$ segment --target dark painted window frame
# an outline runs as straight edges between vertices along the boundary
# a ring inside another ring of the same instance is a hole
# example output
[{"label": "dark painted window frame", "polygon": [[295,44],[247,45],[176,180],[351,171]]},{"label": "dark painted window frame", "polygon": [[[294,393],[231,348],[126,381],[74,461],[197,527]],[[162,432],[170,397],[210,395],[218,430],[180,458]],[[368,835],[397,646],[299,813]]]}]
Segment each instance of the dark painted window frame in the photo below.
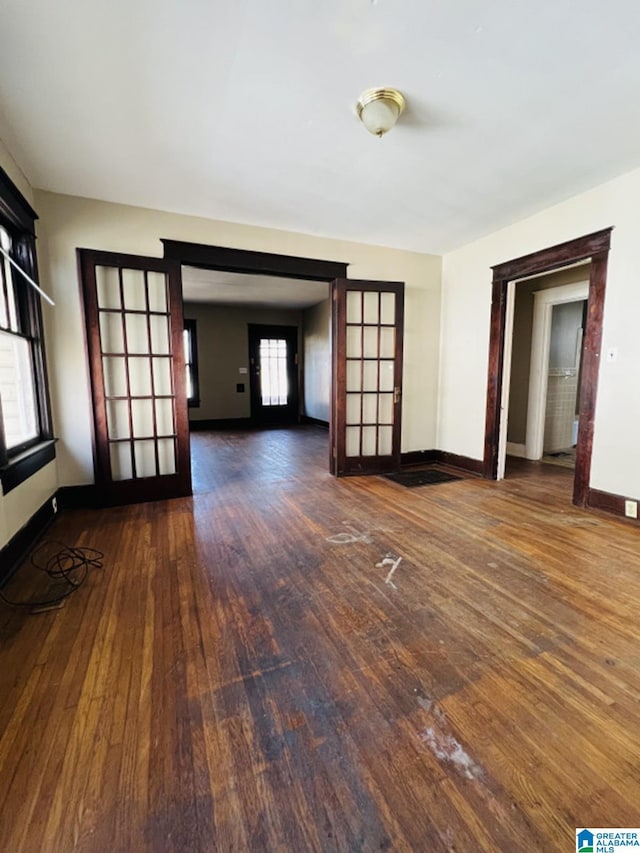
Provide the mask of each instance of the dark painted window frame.
[{"label": "dark painted window frame", "polygon": [[[55,458],[55,440],[53,436],[42,322],[41,301],[36,291],[23,280],[18,288],[19,308],[27,334],[31,341],[39,426],[39,434],[37,438],[25,445],[7,450],[0,418],[0,480],[4,496],[32,476]],[[36,254],[35,222],[38,216],[5,172],[0,167],[0,224],[6,229],[12,240],[14,259],[34,281],[38,282],[38,272]]]}]

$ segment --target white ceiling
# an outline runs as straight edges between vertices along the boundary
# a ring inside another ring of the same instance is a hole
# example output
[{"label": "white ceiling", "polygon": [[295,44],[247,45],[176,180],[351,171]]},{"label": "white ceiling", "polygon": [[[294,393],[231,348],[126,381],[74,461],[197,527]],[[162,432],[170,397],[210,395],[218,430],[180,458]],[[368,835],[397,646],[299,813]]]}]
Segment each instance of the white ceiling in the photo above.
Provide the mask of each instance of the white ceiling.
[{"label": "white ceiling", "polygon": [[183,298],[185,302],[204,302],[228,305],[250,305],[254,307],[272,307],[296,309],[303,309],[317,304],[329,298],[329,284],[325,281],[308,281],[271,276],[241,274],[182,266]]},{"label": "white ceiling", "polygon": [[[442,252],[640,165],[640,49],[640,2],[625,0],[267,0],[0,0],[0,131],[32,184],[43,189],[179,212],[422,251]],[[362,90],[381,84],[402,89],[409,104],[397,127],[381,141],[368,134],[355,116],[354,104]]]}]

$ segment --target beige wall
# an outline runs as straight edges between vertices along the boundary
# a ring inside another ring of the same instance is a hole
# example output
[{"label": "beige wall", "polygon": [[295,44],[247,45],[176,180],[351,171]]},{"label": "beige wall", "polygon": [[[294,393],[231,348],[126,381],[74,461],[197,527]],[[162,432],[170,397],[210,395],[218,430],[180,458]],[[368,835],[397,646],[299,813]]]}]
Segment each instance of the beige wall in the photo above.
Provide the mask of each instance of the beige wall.
[{"label": "beige wall", "polygon": [[[184,303],[184,318],[197,320],[197,332],[200,406],[189,408],[189,421],[212,419],[250,418],[250,402],[249,373],[240,374],[240,368],[249,369],[248,336],[248,324],[271,324],[302,327],[302,315],[300,311],[215,305],[203,303]],[[237,383],[244,383],[246,391],[239,393],[236,388]]]},{"label": "beige wall", "polygon": [[303,413],[310,417],[329,422],[330,413],[331,359],[330,326],[330,300],[328,299],[304,311],[303,323],[304,359],[304,382]]},{"label": "beige wall", "polygon": [[[27,480],[7,494],[0,496],[0,549],[30,520],[34,514],[57,489],[57,476],[56,461],[48,464],[35,475]],[[0,140],[0,165],[22,193],[30,204],[34,203],[32,188],[2,142]]]},{"label": "beige wall", "polygon": [[629,388],[636,388],[640,359],[640,336],[637,332],[637,321],[640,314],[640,288],[637,284],[637,255],[640,242],[640,170],[636,170],[450,253],[443,258],[442,306],[438,444],[441,449],[481,460],[483,453],[491,294],[491,266],[613,225],[603,326],[603,351],[614,346],[618,348],[618,360],[610,363],[601,358],[598,395],[595,416],[591,487],[632,498],[640,498],[640,455],[637,451],[637,426],[640,421],[640,394],[629,394]]},{"label": "beige wall", "polygon": [[55,427],[59,436],[59,470],[62,484],[90,483],[93,477],[89,388],[75,254],[77,247],[162,256],[160,237],[350,263],[348,277],[406,282],[406,306],[402,450],[433,448],[436,434],[436,401],[438,368],[441,258],[433,256],[204,219],[37,191],[34,199],[39,216],[40,265],[42,278],[58,303],[48,314],[48,353]]}]

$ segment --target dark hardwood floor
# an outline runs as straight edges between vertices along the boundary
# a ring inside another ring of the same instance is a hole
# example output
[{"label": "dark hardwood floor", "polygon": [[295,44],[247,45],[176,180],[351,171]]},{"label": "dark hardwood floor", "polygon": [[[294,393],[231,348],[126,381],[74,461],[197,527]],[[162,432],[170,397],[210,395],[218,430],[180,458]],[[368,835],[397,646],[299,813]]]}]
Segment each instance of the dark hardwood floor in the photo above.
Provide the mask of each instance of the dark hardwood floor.
[{"label": "dark hardwood floor", "polygon": [[[94,570],[61,610],[35,616],[0,610],[0,852],[92,851],[294,851],[565,851],[575,849],[575,827],[640,826],[640,566],[637,526],[570,506],[570,472],[554,466],[524,467],[499,484],[473,479],[409,489],[379,477],[334,479],[327,473],[327,433],[312,427],[267,432],[193,433],[194,498],[94,511],[67,511],[58,518],[48,537],[105,551],[104,569]],[[4,591],[16,596],[34,592],[37,580],[26,565]]]}]

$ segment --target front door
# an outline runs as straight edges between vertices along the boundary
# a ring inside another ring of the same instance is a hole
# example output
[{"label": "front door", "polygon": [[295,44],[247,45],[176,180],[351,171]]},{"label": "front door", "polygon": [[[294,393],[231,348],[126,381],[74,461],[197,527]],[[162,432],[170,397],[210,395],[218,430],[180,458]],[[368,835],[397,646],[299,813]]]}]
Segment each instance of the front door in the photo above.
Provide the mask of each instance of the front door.
[{"label": "front door", "polygon": [[191,481],[184,353],[180,265],[174,261],[80,249],[79,254],[94,414],[95,477],[101,500],[111,505],[191,495]]},{"label": "front door", "polygon": [[331,470],[335,475],[395,472],[400,466],[402,358],[404,283],[338,279],[333,284],[333,391],[331,425]]},{"label": "front door", "polygon": [[298,371],[298,327],[270,325],[249,324],[250,391],[251,395],[251,417],[253,422],[259,425],[279,425],[297,423],[299,416]]}]

